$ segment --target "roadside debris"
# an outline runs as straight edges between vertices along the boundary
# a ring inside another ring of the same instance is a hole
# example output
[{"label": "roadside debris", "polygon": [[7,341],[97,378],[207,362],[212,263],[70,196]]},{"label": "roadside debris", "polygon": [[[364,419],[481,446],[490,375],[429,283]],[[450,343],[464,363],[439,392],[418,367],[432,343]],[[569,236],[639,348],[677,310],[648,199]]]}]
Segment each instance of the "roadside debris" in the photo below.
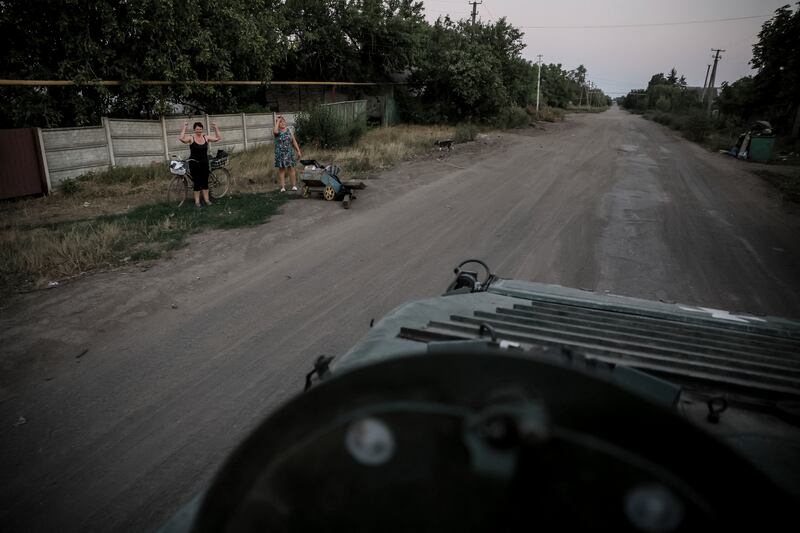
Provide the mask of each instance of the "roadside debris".
[{"label": "roadside debris", "polygon": [[20,416],[14,425],[17,427],[21,426],[27,423],[27,419],[23,416]]},{"label": "roadside debris", "polygon": [[757,121],[752,124],[748,130],[740,135],[735,145],[729,151],[721,150],[721,152],[744,160],[750,160],[760,162],[767,162],[772,160],[772,153],[775,139],[770,122],[765,121]]},{"label": "roadside debris", "polygon": [[58,286],[59,284],[59,282],[57,281],[52,281],[47,284],[48,289],[49,288],[52,288]]}]

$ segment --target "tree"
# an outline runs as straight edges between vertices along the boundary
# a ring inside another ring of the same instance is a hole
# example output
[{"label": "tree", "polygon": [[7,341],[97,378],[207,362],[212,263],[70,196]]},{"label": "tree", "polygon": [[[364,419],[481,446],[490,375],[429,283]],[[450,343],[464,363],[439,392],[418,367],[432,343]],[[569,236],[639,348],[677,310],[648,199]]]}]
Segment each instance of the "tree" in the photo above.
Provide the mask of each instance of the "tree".
[{"label": "tree", "polygon": [[721,114],[731,117],[740,118],[746,122],[750,120],[755,112],[754,102],[756,102],[754,80],[752,76],[747,76],[738,80],[731,84],[723,81],[718,99],[718,106]]},{"label": "tree", "polygon": [[97,124],[102,115],[150,118],[169,110],[174,103],[189,103],[203,110],[219,112],[233,109],[238,105],[230,88],[191,85],[145,86],[141,80],[185,81],[247,79],[270,80],[272,62],[279,53],[276,8],[279,0],[209,0],[205,2],[142,0],[134,2],[99,0],[88,3],[77,0],[62,0],[58,2],[0,2],[0,45],[4,50],[1,73],[4,78],[70,80],[80,83],[102,80],[122,80],[120,87],[86,85],[66,87],[6,88],[0,93],[9,103],[0,112],[0,122],[6,126],[36,125],[49,127],[58,126]]},{"label": "tree", "polygon": [[666,76],[662,73],[653,74],[646,90],[631,91],[623,100],[623,106],[632,109],[657,109],[663,112],[685,113],[701,105],[695,93],[686,89],[686,76],[680,75],[674,66]]},{"label": "tree", "polygon": [[753,56],[750,63],[759,71],[754,78],[754,88],[756,97],[766,109],[775,127],[786,131],[791,127],[792,135],[796,137],[800,131],[800,3],[794,11],[788,4],[775,11],[774,17],[762,25],[758,41],[753,47]]},{"label": "tree", "polygon": [[678,74],[676,68],[673,67],[670,71],[666,79],[666,83],[669,85],[674,86],[678,84]]},{"label": "tree", "polygon": [[284,37],[282,43],[287,55],[275,67],[276,76],[297,80],[386,81],[394,74],[407,70],[419,60],[425,24],[422,2],[410,0],[287,0],[282,9],[282,17],[286,22],[283,28]]},{"label": "tree", "polygon": [[[420,98],[430,120],[459,120],[465,118],[485,118],[495,114],[503,107],[514,104],[523,105],[529,102],[530,90],[526,88],[525,80],[532,82],[533,66],[519,56],[524,46],[521,41],[522,33],[502,19],[493,24],[481,23],[472,24],[466,20],[453,21],[448,16],[437,20],[428,30],[421,59],[412,73],[410,79],[411,88]],[[423,119],[422,112],[412,112],[417,120]]]}]

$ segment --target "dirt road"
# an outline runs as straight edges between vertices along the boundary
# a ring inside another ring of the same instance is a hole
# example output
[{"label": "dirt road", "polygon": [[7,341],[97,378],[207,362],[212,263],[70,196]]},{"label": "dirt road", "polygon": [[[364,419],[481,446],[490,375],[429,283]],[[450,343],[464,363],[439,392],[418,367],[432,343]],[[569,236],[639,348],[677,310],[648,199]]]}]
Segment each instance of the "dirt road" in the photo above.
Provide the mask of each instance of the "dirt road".
[{"label": "dirt road", "polygon": [[373,181],[348,212],[324,200],[290,201],[281,215],[260,228],[200,235],[171,258],[145,269],[123,269],[3,302],[0,318],[0,360],[3,366],[0,401],[0,528],[4,531],[152,531],[207,483],[228,452],[262,417],[299,390],[312,360],[319,354],[341,354],[369,329],[369,322],[406,300],[439,295],[449,282],[453,266],[466,257],[483,258],[500,275],[641,297],[800,318],[800,216],[788,212],[771,190],[736,160],[708,153],[658,125],[615,109],[604,114],[575,116],[545,132],[502,133],[438,159],[405,163]]}]

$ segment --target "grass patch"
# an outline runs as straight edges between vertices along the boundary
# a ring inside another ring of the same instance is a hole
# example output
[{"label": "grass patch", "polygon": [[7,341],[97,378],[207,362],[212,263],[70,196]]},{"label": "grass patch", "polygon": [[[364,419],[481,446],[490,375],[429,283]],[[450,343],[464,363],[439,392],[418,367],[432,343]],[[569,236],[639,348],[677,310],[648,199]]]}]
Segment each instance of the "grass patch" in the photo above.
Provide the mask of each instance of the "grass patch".
[{"label": "grass patch", "polygon": [[601,113],[606,111],[610,108],[606,106],[596,107],[598,106],[586,106],[576,106],[568,108],[566,112],[573,113]]},{"label": "grass patch", "polygon": [[[274,165],[274,150],[270,145],[231,155],[228,166],[233,179],[232,194],[217,201],[216,205],[198,212],[191,201],[179,209],[165,203],[166,193],[171,177],[166,163],[135,167],[118,167],[102,173],[91,173],[69,181],[68,191],[56,190],[51,196],[0,202],[0,293],[43,286],[49,282],[134,261],[158,259],[165,252],[181,246],[188,234],[209,229],[226,229],[264,224],[287,197],[276,192],[277,174]],[[337,150],[323,150],[313,146],[303,146],[303,158],[314,158],[324,163],[334,163],[342,167],[342,178],[366,178],[402,160],[414,158],[434,151],[434,141],[454,138],[455,128],[448,126],[402,126],[369,130],[354,146]]]},{"label": "grass patch", "polygon": [[454,138],[455,143],[462,143],[466,142],[473,141],[477,135],[479,131],[478,127],[471,123],[466,122],[460,124],[456,126],[454,134]]},{"label": "grass patch", "polygon": [[506,107],[501,109],[494,121],[499,127],[506,129],[512,129],[525,127],[530,124],[530,118],[525,108],[514,106],[510,107]]},{"label": "grass patch", "polygon": [[753,172],[764,179],[779,191],[785,200],[800,204],[800,170],[793,174],[789,173],[774,172],[767,170],[754,170]]},{"label": "grass patch", "polygon": [[224,229],[263,224],[287,200],[287,196],[272,192],[267,194],[238,194],[218,200],[214,206],[198,210],[191,201],[179,208],[163,203],[139,206],[124,214],[98,216],[91,220],[77,220],[37,226],[33,225],[6,227],[0,235],[0,291],[7,292],[44,286],[50,281],[72,277],[94,270],[116,266],[132,261],[159,259],[163,253],[181,246],[187,235],[209,229]]},{"label": "grass patch", "polygon": [[549,107],[541,107],[538,112],[538,119],[537,116],[537,112],[535,106],[529,105],[526,110],[528,114],[536,120],[553,123],[564,121],[567,111],[561,108]]},{"label": "grass patch", "polygon": [[389,128],[373,129],[351,147],[338,150],[324,150],[312,147],[308,155],[325,164],[334,163],[342,168],[342,178],[362,178],[367,177],[376,171],[382,171],[397,162],[429,153],[435,148],[435,141],[454,138],[455,128],[448,126],[431,126],[402,125]]}]

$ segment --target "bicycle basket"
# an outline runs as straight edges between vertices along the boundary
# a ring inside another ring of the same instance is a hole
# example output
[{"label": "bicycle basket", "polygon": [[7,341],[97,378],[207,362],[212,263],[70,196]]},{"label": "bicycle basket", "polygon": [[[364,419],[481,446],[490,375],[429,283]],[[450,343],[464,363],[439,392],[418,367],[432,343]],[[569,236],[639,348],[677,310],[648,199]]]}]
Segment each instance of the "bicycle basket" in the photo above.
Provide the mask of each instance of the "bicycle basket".
[{"label": "bicycle basket", "polygon": [[209,160],[211,169],[217,169],[226,166],[228,161],[228,156],[226,155],[223,157],[216,157]]},{"label": "bicycle basket", "polygon": [[171,173],[177,175],[182,176],[186,174],[186,167],[185,163],[181,161],[173,160],[169,165]]}]

